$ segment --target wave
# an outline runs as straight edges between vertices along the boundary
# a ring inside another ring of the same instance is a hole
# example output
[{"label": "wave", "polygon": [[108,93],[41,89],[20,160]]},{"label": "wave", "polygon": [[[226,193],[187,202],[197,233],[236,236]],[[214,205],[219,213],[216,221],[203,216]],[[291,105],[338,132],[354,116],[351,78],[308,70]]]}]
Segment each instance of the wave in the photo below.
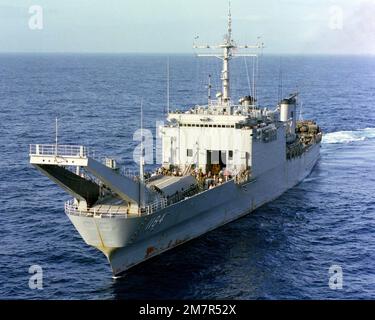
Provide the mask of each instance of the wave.
[{"label": "wave", "polygon": [[323,138],[322,142],[325,144],[338,144],[354,142],[359,141],[363,141],[369,139],[375,138],[375,128],[364,128],[366,129],[361,129],[353,131],[341,131],[324,134],[323,133]]}]

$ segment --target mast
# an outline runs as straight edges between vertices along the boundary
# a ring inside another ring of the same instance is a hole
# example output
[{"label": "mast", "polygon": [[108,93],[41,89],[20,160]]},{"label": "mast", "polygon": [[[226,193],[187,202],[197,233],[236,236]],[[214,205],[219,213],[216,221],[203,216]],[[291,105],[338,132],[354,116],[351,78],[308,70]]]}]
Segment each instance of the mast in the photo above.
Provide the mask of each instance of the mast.
[{"label": "mast", "polygon": [[212,89],[211,80],[211,74],[209,74],[208,77],[208,87],[207,85],[208,93],[208,97],[207,95],[208,101],[208,105],[212,104],[211,103],[211,87]]},{"label": "mast", "polygon": [[224,51],[223,54],[223,59],[222,82],[222,99],[224,103],[228,102],[230,99],[230,90],[229,67],[229,61],[231,58],[231,49],[235,46],[233,46],[231,37],[232,31],[232,23],[231,14],[230,1],[229,3],[228,20],[227,33],[225,37],[225,41],[222,46]]},{"label": "mast", "polygon": [[57,156],[58,152],[58,119],[56,116],[55,121],[55,156]]},{"label": "mast", "polygon": [[168,55],[167,62],[167,117],[170,111],[170,66],[169,57]]},{"label": "mast", "polygon": [[143,147],[144,149],[143,140],[143,98],[141,101],[141,107],[140,105],[141,113],[141,146],[140,163],[140,180],[143,184],[144,178],[144,158],[143,151],[144,153]]},{"label": "mast", "polygon": [[263,43],[259,43],[255,45],[236,45],[232,38],[232,24],[231,7],[229,2],[228,16],[227,27],[227,32],[224,38],[223,43],[216,45],[193,45],[193,48],[198,49],[217,49],[222,50],[222,53],[202,54],[198,54],[199,57],[215,57],[221,59],[223,63],[221,75],[222,84],[222,88],[220,104],[225,105],[229,104],[231,99],[230,94],[230,60],[234,57],[246,56],[257,57],[257,54],[251,53],[235,53],[234,55],[233,49],[256,49],[263,48]]},{"label": "mast", "polygon": [[144,157],[143,152],[144,154],[143,135],[143,97],[141,100],[140,110],[141,112],[141,145],[140,164],[140,170],[139,177],[140,181],[139,186],[139,207],[142,207],[144,204],[143,183],[144,185]]}]

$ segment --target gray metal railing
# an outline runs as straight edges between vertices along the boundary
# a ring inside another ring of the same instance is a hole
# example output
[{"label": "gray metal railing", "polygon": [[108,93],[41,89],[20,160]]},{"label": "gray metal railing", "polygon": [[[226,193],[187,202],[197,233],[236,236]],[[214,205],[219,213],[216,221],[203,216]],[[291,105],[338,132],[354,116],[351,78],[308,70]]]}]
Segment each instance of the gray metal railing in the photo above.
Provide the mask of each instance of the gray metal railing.
[{"label": "gray metal railing", "polygon": [[65,203],[65,213],[69,215],[81,216],[90,217],[100,217],[104,218],[119,217],[127,218],[128,214],[127,210],[122,208],[118,206],[100,206],[93,208],[89,210],[80,210],[76,204],[75,205],[74,200],[70,200],[66,202]]},{"label": "gray metal railing", "polygon": [[[80,210],[74,200],[70,200],[65,203],[65,213],[69,215],[81,216],[90,217],[96,217],[107,218],[118,217],[127,218],[129,214],[127,208],[123,207],[108,205],[98,205],[88,210]],[[141,209],[141,215],[148,215],[153,213],[164,208],[168,205],[166,198],[160,198]]]},{"label": "gray metal railing", "polygon": [[168,202],[166,198],[161,198],[156,200],[150,204],[146,206],[144,211],[146,215],[151,214],[153,214],[152,213],[165,208],[168,204]]}]

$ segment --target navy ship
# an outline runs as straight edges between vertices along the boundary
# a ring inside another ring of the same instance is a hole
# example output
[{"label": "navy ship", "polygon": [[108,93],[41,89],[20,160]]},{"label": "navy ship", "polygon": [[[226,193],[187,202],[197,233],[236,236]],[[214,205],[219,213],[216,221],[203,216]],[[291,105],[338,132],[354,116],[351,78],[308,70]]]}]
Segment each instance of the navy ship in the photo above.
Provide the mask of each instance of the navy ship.
[{"label": "navy ship", "polygon": [[246,95],[236,102],[230,98],[230,60],[236,56],[248,56],[257,57],[258,50],[263,48],[263,43],[239,46],[232,38],[232,17],[229,9],[227,32],[222,42],[217,45],[194,46],[199,49],[214,49],[215,53],[199,54],[203,56],[213,56],[222,60],[221,89],[212,100],[210,93],[206,105],[195,105],[188,109],[168,113],[165,124],[159,128],[162,147],[162,162],[159,168],[151,174],[144,173],[144,157],[142,151],[139,159],[140,167],[139,175],[129,175],[120,170],[113,159],[108,158],[103,162],[97,159],[88,147],[77,145],[61,145],[57,143],[49,145],[35,144],[30,146],[30,163],[69,193],[73,198],[65,203],[65,213],[86,243],[98,249],[105,254],[115,276],[140,263],[250,213],[264,204],[275,199],[300,182],[310,174],[319,157],[322,134],[318,125],[313,121],[297,121],[297,94],[292,94],[271,107],[260,107],[257,102],[255,88],[252,95]]}]

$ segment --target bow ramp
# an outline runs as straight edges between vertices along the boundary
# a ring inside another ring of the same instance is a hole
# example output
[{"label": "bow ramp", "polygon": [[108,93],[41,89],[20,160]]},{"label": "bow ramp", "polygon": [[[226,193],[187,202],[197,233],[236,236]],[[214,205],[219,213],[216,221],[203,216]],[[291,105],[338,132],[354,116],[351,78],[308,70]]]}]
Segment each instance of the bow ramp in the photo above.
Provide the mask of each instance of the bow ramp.
[{"label": "bow ramp", "polygon": [[[122,199],[129,203],[137,204],[144,201],[146,203],[152,201],[155,194],[142,183],[134,177],[128,177],[121,175],[116,171],[109,167],[94,159],[88,148],[83,146],[65,145],[45,145],[38,144],[30,146],[30,162],[42,172],[59,185],[74,197],[80,200],[85,200],[89,206],[96,202],[99,199],[100,187],[98,183],[81,176],[79,168],[83,168],[100,181],[102,185],[106,186],[118,195]],[[76,173],[74,173],[67,167],[76,167]]]}]

